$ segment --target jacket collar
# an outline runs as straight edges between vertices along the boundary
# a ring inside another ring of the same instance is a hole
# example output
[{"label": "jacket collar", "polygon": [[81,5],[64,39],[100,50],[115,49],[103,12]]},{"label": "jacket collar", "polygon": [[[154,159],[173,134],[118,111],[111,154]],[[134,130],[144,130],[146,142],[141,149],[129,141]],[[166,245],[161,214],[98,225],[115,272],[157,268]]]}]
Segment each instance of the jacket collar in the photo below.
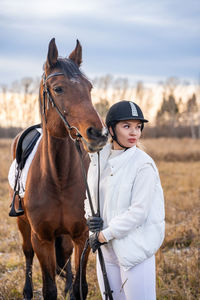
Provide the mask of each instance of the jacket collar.
[{"label": "jacket collar", "polygon": [[[108,161],[108,160],[110,153],[112,145],[113,144],[109,143],[100,151],[100,166],[101,170],[103,170],[107,162],[109,164],[113,171],[114,172],[117,170],[129,161],[129,160],[135,153],[137,148],[134,146],[128,149],[118,156],[114,157]],[[91,164],[92,162],[95,166],[98,162],[98,154],[96,153],[92,153],[94,154],[90,154]]]},{"label": "jacket collar", "polygon": [[125,151],[121,154],[115,157],[114,157],[108,161],[109,164],[113,171],[114,172],[118,170],[120,168],[127,164],[135,153],[137,148],[135,147],[137,146],[134,146],[130,148]]}]

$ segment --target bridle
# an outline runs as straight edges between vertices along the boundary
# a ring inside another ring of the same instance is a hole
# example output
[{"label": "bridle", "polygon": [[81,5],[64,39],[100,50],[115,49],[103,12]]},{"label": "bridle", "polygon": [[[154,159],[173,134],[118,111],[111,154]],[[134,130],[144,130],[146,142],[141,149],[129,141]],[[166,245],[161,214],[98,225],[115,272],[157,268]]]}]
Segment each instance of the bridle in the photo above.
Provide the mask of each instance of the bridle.
[{"label": "bridle", "polygon": [[[43,106],[41,102],[42,110],[42,114],[44,115],[45,123],[47,123],[46,112],[46,108],[48,111],[49,107],[49,104],[51,104],[56,110],[59,116],[62,120],[67,128],[68,129],[69,137],[74,141],[77,139],[82,139],[82,140],[88,147],[88,143],[85,139],[81,134],[77,127],[73,126],[71,126],[64,115],[61,111],[60,109],[51,95],[49,89],[47,85],[47,81],[52,77],[59,76],[65,76],[65,74],[61,72],[56,72],[51,74],[46,77],[46,76],[44,72],[42,76],[43,88]],[[75,131],[75,138],[72,137],[72,131]],[[46,106],[45,99],[47,95],[47,104]]]},{"label": "bridle", "polygon": [[[97,190],[98,196],[98,207],[97,214],[95,213],[90,192],[87,180],[87,176],[86,171],[84,166],[83,157],[80,145],[80,138],[88,146],[88,142],[84,138],[79,131],[75,126],[71,126],[52,97],[49,90],[47,86],[47,82],[49,78],[56,76],[65,76],[65,74],[61,72],[56,72],[51,74],[46,77],[44,72],[42,77],[43,81],[43,108],[41,102],[42,112],[44,116],[46,124],[47,123],[46,114],[46,109],[45,98],[47,94],[47,109],[49,109],[49,103],[55,108],[58,114],[66,126],[70,137],[74,142],[80,158],[82,172],[86,189],[91,210],[93,216],[95,215],[100,215],[99,192],[100,169],[99,152],[98,153],[98,192]],[[105,264],[101,248],[99,248],[98,251],[100,263],[103,275],[104,282],[105,288],[105,299],[113,300],[112,293],[109,283],[105,266]],[[89,245],[89,240],[87,240],[84,247],[81,257],[80,264],[80,296],[83,300],[82,287],[82,270],[85,254]],[[74,139],[71,134],[72,130],[75,130],[76,134]]]}]

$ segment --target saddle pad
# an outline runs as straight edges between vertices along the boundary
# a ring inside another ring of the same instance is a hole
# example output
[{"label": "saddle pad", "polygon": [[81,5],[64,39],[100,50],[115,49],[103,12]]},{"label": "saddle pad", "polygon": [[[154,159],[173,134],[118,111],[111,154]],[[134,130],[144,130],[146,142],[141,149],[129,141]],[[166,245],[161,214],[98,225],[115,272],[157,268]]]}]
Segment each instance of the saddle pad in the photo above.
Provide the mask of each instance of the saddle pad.
[{"label": "saddle pad", "polygon": [[[41,134],[34,147],[32,151],[27,159],[24,167],[21,172],[20,181],[20,187],[19,194],[23,199],[25,192],[25,188],[28,172],[33,159],[37,150],[37,149],[42,137],[42,129],[38,128],[37,129]],[[9,170],[8,176],[8,180],[10,185],[12,189],[14,189],[15,183],[15,179],[17,175],[17,171],[18,165],[16,159],[12,161],[12,163]]]}]

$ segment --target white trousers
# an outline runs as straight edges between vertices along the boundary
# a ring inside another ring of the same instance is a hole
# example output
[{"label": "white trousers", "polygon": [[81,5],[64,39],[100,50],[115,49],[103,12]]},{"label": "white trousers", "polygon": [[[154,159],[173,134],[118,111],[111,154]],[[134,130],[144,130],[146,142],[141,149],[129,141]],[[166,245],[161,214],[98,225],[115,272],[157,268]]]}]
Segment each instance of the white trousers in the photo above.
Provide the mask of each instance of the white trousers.
[{"label": "white trousers", "polygon": [[[108,249],[107,247],[101,247],[103,253],[109,282],[111,289],[113,292],[113,300],[156,300],[156,284],[155,261],[155,257],[154,255],[143,262],[125,271],[119,264],[112,248]],[[105,299],[104,291],[105,291],[103,278],[99,260],[97,254],[97,276],[102,298]]]}]

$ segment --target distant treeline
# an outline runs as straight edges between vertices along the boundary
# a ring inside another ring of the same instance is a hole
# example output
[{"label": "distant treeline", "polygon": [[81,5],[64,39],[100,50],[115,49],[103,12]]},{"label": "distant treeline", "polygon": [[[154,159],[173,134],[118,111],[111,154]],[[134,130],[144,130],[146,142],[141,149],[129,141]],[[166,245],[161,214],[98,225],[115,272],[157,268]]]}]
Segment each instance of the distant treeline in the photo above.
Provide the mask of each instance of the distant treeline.
[{"label": "distant treeline", "polygon": [[[157,138],[164,137],[169,138],[173,137],[180,138],[186,138],[184,137],[190,138],[191,136],[191,127],[189,126],[179,126],[175,127],[167,126],[160,126],[148,127],[148,125],[146,125],[143,134],[145,139],[146,138]],[[17,127],[10,127],[6,128],[4,127],[0,127],[0,138],[14,138],[17,134],[23,130],[23,128]],[[200,136],[199,127],[200,126],[195,126],[194,129],[195,136],[198,138]]]},{"label": "distant treeline", "polygon": [[6,128],[4,127],[0,127],[0,138],[14,138],[17,134],[23,130],[22,128],[18,127],[10,127]]},{"label": "distant treeline", "polygon": [[[144,136],[155,138],[160,137],[191,137],[194,139],[200,139],[200,83],[191,88],[189,83],[182,84],[177,78],[172,77],[163,82],[158,83],[156,87],[147,87],[140,81],[135,84],[130,84],[127,78],[115,78],[109,74],[104,76],[95,78],[92,81],[96,91],[92,95],[94,106],[100,115],[104,120],[110,106],[117,101],[125,99],[132,99],[141,107],[144,114],[154,127],[145,126]],[[40,122],[40,117],[37,92],[39,88],[39,79],[35,79],[27,77],[13,83],[11,87],[0,85],[0,101],[1,105],[0,122],[0,126],[9,127],[0,129],[0,137],[13,137],[22,128],[16,128],[13,126],[23,127],[27,127],[36,123]]]},{"label": "distant treeline", "polygon": [[195,139],[200,137],[200,130],[199,126],[194,126],[193,131],[193,137],[191,134],[191,126],[181,126],[173,127],[165,125],[166,126],[158,126],[150,127],[146,126],[144,132],[144,137],[151,138],[157,138],[164,137],[169,138],[173,137],[180,138],[191,138],[191,137]]}]

